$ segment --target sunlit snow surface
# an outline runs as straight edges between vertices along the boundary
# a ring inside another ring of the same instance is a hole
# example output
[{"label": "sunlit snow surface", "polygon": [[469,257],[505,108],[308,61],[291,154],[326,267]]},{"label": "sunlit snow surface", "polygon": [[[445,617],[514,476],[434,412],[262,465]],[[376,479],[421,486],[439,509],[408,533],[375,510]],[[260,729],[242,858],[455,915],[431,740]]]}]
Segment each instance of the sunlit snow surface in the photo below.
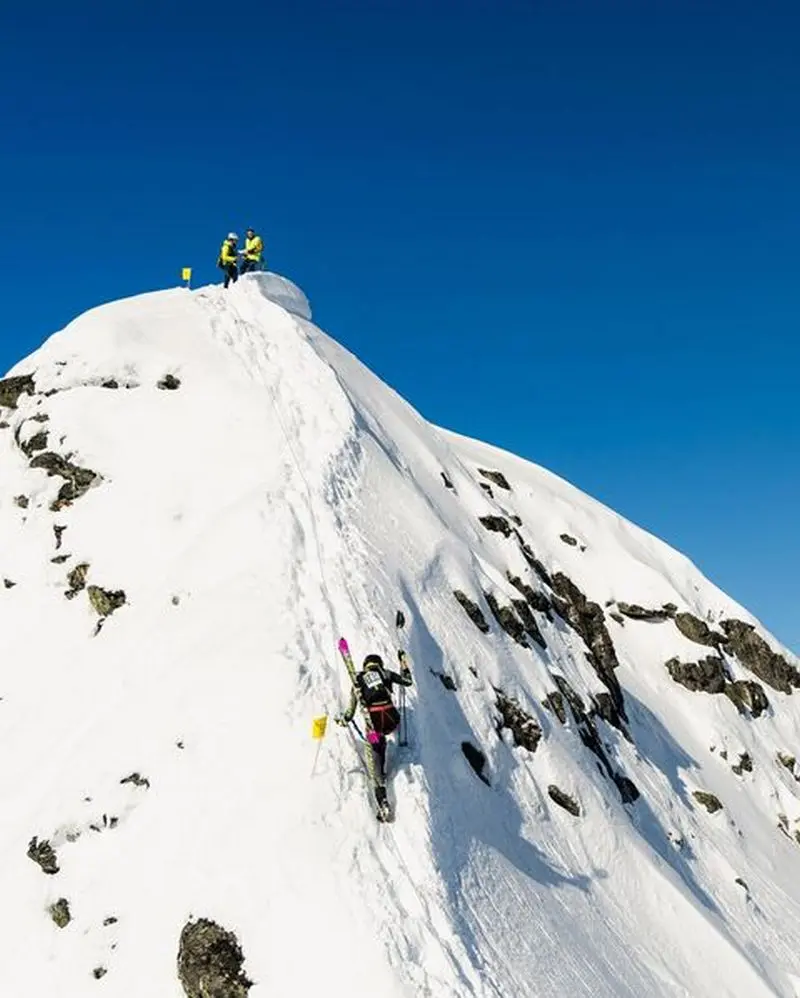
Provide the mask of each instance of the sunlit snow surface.
[{"label": "sunlit snow surface", "polygon": [[[727,697],[687,692],[663,668],[673,655],[690,662],[713,652],[684,639],[672,624],[607,621],[618,653],[632,742],[599,720],[609,756],[643,793],[626,807],[570,723],[563,727],[541,705],[558,672],[584,697],[603,689],[580,639],[557,617],[536,616],[548,649],[515,645],[485,610],[481,591],[514,598],[507,571],[539,586],[514,539],[484,530],[478,516],[518,516],[521,533],[550,572],[563,571],[600,606],[613,599],[657,607],[669,601],[713,623],[726,616],[753,619],[674,551],[547,471],[497,449],[435,428],[312,323],[304,294],[277,275],[258,275],[230,288],[174,289],[106,305],[78,318],[11,373],[34,375],[38,392],[1,414],[11,425],[0,431],[0,580],[0,641],[0,994],[5,998],[181,998],[175,961],[181,929],[190,916],[213,918],[240,937],[254,998],[326,993],[439,998],[755,998],[800,995],[800,847],[794,842],[800,786],[775,756],[800,750],[798,699],[767,689],[772,709],[757,720],[740,717]],[[313,777],[312,717],[337,710],[348,692],[335,641],[346,634],[357,658],[372,650],[394,657],[396,609],[404,609],[416,683],[409,699],[410,747],[391,756],[395,824],[376,825],[352,736],[331,725]],[[50,511],[62,480],[31,469],[18,444],[46,430],[49,448],[102,478],[68,508]],[[516,697],[545,732],[534,755],[497,735],[494,687]],[[125,592],[127,601],[95,636],[97,618],[84,591],[65,599],[68,573],[85,562],[88,584]],[[49,877],[25,855],[32,836],[52,841],[61,871]],[[458,588],[483,605],[492,630],[481,635],[451,594]],[[477,779],[460,750],[465,740],[483,749],[491,788]],[[577,819],[549,800],[550,783],[575,796],[583,811]],[[60,897],[68,898],[73,921],[59,930],[46,911]],[[484,491],[478,467],[502,471],[513,488]],[[725,809],[710,816],[690,796],[696,788],[717,794]],[[737,777],[730,766],[745,751],[754,769]],[[157,387],[167,374],[181,381],[174,391]],[[136,771],[150,786],[119,782]],[[459,688],[447,690],[436,673],[447,673]],[[66,527],[57,550],[54,525]]]}]

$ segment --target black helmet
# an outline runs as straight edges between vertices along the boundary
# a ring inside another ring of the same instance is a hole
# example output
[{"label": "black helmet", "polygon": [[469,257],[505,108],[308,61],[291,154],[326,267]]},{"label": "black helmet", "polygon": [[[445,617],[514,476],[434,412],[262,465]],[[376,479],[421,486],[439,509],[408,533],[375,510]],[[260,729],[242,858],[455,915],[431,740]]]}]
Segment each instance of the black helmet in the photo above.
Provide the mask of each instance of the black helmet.
[{"label": "black helmet", "polygon": [[383,670],[384,666],[382,658],[376,654],[368,654],[364,660],[362,668],[363,670],[374,669]]}]

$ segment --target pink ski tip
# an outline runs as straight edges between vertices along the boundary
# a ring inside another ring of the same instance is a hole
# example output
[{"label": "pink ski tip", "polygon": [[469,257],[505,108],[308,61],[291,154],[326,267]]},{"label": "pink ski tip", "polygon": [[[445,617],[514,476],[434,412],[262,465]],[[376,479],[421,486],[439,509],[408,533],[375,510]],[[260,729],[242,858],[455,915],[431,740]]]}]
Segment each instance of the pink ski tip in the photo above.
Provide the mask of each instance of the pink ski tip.
[{"label": "pink ski tip", "polygon": [[338,647],[340,651],[348,651],[349,647],[346,639],[343,637],[339,638]]}]

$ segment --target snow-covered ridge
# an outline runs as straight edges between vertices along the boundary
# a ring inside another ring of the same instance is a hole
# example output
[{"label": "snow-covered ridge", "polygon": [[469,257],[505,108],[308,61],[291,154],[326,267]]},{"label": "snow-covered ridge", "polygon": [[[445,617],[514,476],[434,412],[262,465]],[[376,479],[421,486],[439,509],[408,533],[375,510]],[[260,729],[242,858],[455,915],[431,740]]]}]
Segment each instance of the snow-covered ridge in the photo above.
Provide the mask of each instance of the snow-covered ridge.
[{"label": "snow-covered ridge", "polygon": [[[74,321],[0,381],[0,632],[5,637],[0,699],[0,882],[7,914],[0,982],[3,995],[208,996],[212,973],[204,946],[241,947],[244,969],[218,995],[256,998],[327,987],[337,993],[365,985],[388,996],[792,996],[799,994],[800,846],[798,660],[681,555],[552,474],[503,451],[433,427],[349,353],[314,326],[304,293],[279,275],[256,275],[231,288],[174,289],[101,306]],[[415,664],[407,750],[395,750],[390,791],[397,821],[376,828],[359,762],[360,744],[345,731],[329,730],[312,778],[311,717],[335,710],[348,693],[335,646],[344,633],[358,656],[406,644]],[[405,634],[393,630],[396,608],[409,620]]]}]

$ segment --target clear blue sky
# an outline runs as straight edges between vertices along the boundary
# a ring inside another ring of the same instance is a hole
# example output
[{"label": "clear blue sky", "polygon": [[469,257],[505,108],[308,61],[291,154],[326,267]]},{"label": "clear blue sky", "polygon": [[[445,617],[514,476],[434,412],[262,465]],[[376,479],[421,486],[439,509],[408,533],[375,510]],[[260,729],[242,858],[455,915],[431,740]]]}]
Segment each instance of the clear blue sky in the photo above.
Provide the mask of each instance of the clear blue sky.
[{"label": "clear blue sky", "polygon": [[269,264],[307,290],[318,321],[434,421],[521,453],[564,476],[689,554],[711,578],[757,613],[785,642],[800,651],[800,450],[798,252],[800,217],[800,4],[792,0],[294,0],[290,3],[43,3],[7,12],[0,47],[5,85],[0,89],[3,295],[0,364],[5,369],[74,315],[100,301],[177,283],[178,268],[191,263],[200,282],[218,279],[213,264],[224,232],[253,223],[265,233]]}]

